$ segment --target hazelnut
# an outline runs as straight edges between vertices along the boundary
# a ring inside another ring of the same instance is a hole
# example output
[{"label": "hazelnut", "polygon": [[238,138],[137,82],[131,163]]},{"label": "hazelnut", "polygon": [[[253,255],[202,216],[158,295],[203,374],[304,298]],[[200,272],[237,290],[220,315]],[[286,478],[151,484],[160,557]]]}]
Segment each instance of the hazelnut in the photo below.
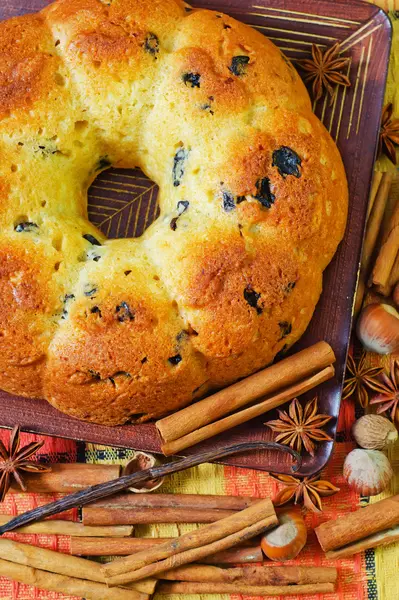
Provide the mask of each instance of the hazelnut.
[{"label": "hazelnut", "polygon": [[390,420],[383,416],[374,414],[368,414],[363,416],[355,422],[352,428],[352,434],[355,440],[360,447],[367,449],[383,450],[390,444],[394,443],[398,438],[398,433],[395,426]]},{"label": "hazelnut", "polygon": [[390,463],[384,453],[378,450],[354,449],[349,453],[344,462],[343,473],[350,487],[354,488],[359,494],[366,496],[376,495],[382,492],[388,485],[393,475],[393,471]]},{"label": "hazelnut", "polygon": [[303,518],[299,512],[291,509],[292,510],[286,510],[278,514],[279,525],[262,536],[261,543],[261,547],[264,554],[273,561],[284,561],[292,559],[298,555],[305,545],[307,540],[307,529]]},{"label": "hazelnut", "polygon": [[[123,469],[122,476],[126,475],[130,475],[140,471],[148,469],[159,465],[160,463],[158,459],[154,455],[140,451],[136,451],[133,458],[131,459]],[[139,484],[139,487],[128,487],[129,490],[135,493],[145,493],[152,492],[161,487],[164,481],[164,477],[147,481]]]},{"label": "hazelnut", "polygon": [[387,354],[394,353],[399,351],[399,314],[394,307],[386,304],[370,304],[362,310],[357,323],[357,336],[366,350],[382,354]]}]

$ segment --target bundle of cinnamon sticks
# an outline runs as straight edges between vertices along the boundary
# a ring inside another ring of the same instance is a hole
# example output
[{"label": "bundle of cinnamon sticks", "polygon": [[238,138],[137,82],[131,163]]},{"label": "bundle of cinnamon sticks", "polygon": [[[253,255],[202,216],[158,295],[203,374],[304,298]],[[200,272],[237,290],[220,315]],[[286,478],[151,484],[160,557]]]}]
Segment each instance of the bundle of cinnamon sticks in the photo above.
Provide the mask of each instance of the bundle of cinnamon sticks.
[{"label": "bundle of cinnamon sticks", "polygon": [[231,515],[252,505],[260,500],[255,498],[211,495],[185,494],[130,494],[122,493],[90,504],[82,509],[82,521],[87,526],[111,526],[118,525],[170,523],[210,523]]},{"label": "bundle of cinnamon sticks", "polygon": [[335,357],[333,350],[326,342],[322,341],[265,369],[175,413],[158,421],[156,425],[161,438],[162,451],[166,455],[174,454],[263,414],[304,393],[333,377]]},{"label": "bundle of cinnamon sticks", "polygon": [[393,173],[388,172],[384,173],[375,173],[371,190],[365,237],[356,299],[354,311],[354,316],[358,315],[362,307],[364,297],[367,287],[373,286],[376,291],[384,296],[389,296],[399,279],[399,200],[394,207],[389,207],[389,196],[393,179]]},{"label": "bundle of cinnamon sticks", "polygon": [[[244,559],[244,554],[253,551],[245,543],[279,523],[271,501],[226,497],[226,506],[241,508],[232,514],[192,532],[170,540],[135,540],[131,538],[114,538],[114,550],[118,551],[118,545],[127,541],[138,542],[151,541],[150,545],[145,544],[134,554],[103,565],[89,560],[0,538],[0,574],[18,581],[45,589],[89,598],[93,600],[147,600],[156,589],[160,594],[173,593],[181,594],[194,593],[239,593],[251,595],[283,596],[293,594],[329,593],[334,591],[337,578],[337,569],[321,567],[302,567],[249,566],[222,568],[223,553],[241,552]],[[219,504],[212,496],[204,496],[201,502]],[[165,495],[161,503],[171,504],[172,495]],[[213,556],[214,565],[200,564]],[[79,538],[75,541],[89,540],[93,543],[97,538]],[[255,557],[259,563],[262,558],[260,551]],[[103,548],[109,544],[98,538]]]},{"label": "bundle of cinnamon sticks", "polygon": [[172,569],[162,574],[162,580],[148,578],[134,583],[116,587],[108,587],[105,582],[100,563],[5,539],[0,539],[0,575],[10,578],[16,581],[48,590],[95,600],[147,600],[156,591],[162,594],[174,593],[178,594],[199,593],[203,594],[218,593],[241,593],[247,595],[281,596],[295,594],[329,593],[334,591],[337,578],[337,569],[329,567],[268,566],[224,568],[196,564]]},{"label": "bundle of cinnamon sticks", "polygon": [[[370,275],[369,284],[376,286],[376,291],[385,296],[389,296],[394,286],[399,280],[399,199],[393,207],[388,207],[389,189],[387,194],[383,196],[383,207],[381,224],[379,230],[380,241],[373,268]],[[386,187],[390,187],[393,177],[388,173],[384,173],[382,177],[381,183],[385,182]]]},{"label": "bundle of cinnamon sticks", "polygon": [[105,579],[109,586],[121,586],[155,577],[165,581],[156,588],[160,594],[176,593],[181,594],[240,593],[248,595],[276,595],[327,593],[334,592],[337,575],[336,568],[314,568],[304,569],[297,567],[239,567],[224,569],[219,567],[196,564],[210,554],[243,542],[277,524],[278,520],[271,500],[263,500],[252,504],[247,508],[207,526],[107,564],[102,567]]},{"label": "bundle of cinnamon sticks", "polygon": [[389,544],[399,540],[399,494],[367,506],[338,519],[325,522],[315,529],[317,537],[321,546],[326,553],[327,558],[333,559],[348,557],[366,550]]},{"label": "bundle of cinnamon sticks", "polygon": [[255,596],[280,596],[302,594],[309,596],[313,594],[332,593],[335,589],[335,585],[337,578],[337,569],[330,567],[265,566],[222,569],[217,567],[196,565],[191,565],[170,570],[162,575],[165,581],[160,583],[157,588],[157,593],[164,594],[208,594],[212,593],[241,594]]}]

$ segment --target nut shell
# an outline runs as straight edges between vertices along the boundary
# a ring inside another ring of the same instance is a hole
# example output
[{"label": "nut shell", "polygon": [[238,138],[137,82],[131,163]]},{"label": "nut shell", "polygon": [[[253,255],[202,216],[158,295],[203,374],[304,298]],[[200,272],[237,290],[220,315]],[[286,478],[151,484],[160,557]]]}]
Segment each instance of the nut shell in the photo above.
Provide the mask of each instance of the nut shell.
[{"label": "nut shell", "polygon": [[295,558],[301,551],[305,545],[307,540],[307,530],[305,522],[303,518],[299,512],[294,510],[287,510],[278,514],[279,525],[262,536],[261,543],[261,547],[264,554],[270,559],[274,561],[285,561]]},{"label": "nut shell", "polygon": [[371,496],[381,493],[388,485],[393,475],[393,471],[390,463],[384,453],[378,450],[358,449],[354,449],[348,455],[345,460],[343,470],[344,477],[348,482],[349,486],[356,490],[360,495]]},{"label": "nut shell", "polygon": [[[136,451],[133,457],[123,469],[122,475],[127,475],[131,474],[154,467],[160,464],[160,462],[154,455],[140,451]],[[128,487],[129,491],[136,493],[147,493],[152,492],[160,488],[166,478],[162,477],[157,479],[147,481],[140,484],[140,487]]]},{"label": "nut shell", "polygon": [[392,422],[383,415],[369,414],[363,416],[355,422],[352,428],[352,434],[355,440],[360,447],[366,449],[383,450],[398,439],[398,433],[396,428]]},{"label": "nut shell", "polygon": [[386,304],[370,304],[362,310],[357,325],[357,335],[363,346],[366,350],[382,354],[387,354],[394,353],[399,351],[399,314],[394,307]]}]

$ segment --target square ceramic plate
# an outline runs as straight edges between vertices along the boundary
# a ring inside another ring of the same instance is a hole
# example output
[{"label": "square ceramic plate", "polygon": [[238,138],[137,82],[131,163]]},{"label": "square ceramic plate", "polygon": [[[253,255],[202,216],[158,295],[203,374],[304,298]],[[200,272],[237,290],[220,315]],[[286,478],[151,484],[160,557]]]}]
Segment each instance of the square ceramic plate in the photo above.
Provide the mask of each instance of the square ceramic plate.
[{"label": "square ceramic plate", "polygon": [[[347,231],[336,255],[324,274],[324,290],[308,330],[295,349],[306,347],[324,338],[331,344],[337,356],[336,379],[320,387],[319,399],[321,411],[335,416],[328,432],[335,437],[357,277],[369,191],[383,99],[389,54],[391,29],[389,21],[385,13],[373,5],[352,0],[338,0],[334,2],[310,0],[196,0],[193,5],[223,11],[257,28],[293,60],[310,56],[312,42],[325,48],[339,41],[350,60],[348,72],[352,87],[339,89],[331,106],[326,99],[319,101],[315,110],[339,146],[347,171],[350,193],[350,205]],[[89,193],[89,217],[109,238],[139,236],[157,215],[157,187],[139,171],[110,170],[101,174],[94,183]],[[154,424],[130,425],[112,428],[84,423],[61,414],[44,401],[30,400],[0,392],[0,427],[11,427],[17,423],[26,430],[76,439],[157,452],[160,448]],[[187,453],[214,448],[235,442],[271,439],[272,433],[261,423],[273,417],[269,414],[265,418],[252,421],[191,449]],[[231,458],[228,463],[257,469],[289,472],[288,460],[277,453],[260,452]],[[37,10],[49,3],[45,0],[1,0],[0,19]],[[315,457],[305,457],[301,474],[310,475],[322,469],[331,454],[333,443],[329,442],[319,446]]]}]

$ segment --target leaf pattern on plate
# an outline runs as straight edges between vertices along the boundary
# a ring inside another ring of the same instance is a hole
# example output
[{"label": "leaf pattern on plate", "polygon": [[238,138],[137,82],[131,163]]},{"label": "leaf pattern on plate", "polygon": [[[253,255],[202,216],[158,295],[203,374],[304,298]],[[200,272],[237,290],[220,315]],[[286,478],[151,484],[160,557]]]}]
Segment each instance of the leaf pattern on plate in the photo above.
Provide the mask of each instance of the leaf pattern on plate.
[{"label": "leaf pattern on plate", "polygon": [[158,186],[144,175],[139,169],[132,170],[118,169],[109,169],[98,176],[89,190],[89,198],[88,211],[90,221],[95,225],[109,238],[139,237],[158,215],[159,211],[157,200],[158,192]]}]

